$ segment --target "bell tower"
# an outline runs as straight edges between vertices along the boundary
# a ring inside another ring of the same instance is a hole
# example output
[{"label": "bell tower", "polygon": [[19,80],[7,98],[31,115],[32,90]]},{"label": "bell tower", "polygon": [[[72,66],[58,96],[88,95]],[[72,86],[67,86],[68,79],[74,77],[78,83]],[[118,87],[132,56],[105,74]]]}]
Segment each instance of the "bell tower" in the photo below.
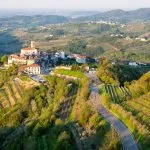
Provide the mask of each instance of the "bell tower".
[{"label": "bell tower", "polygon": [[33,41],[31,41],[31,48],[35,48],[35,42]]}]

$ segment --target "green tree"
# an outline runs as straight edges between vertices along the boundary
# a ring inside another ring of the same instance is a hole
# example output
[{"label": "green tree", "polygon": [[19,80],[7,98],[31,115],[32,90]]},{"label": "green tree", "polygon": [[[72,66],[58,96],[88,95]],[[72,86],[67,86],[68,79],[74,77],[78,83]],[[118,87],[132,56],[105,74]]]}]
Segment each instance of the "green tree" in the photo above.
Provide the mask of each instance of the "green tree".
[{"label": "green tree", "polygon": [[69,52],[76,53],[85,53],[86,51],[86,49],[87,43],[83,40],[75,38],[76,39],[74,39],[68,43],[67,48]]},{"label": "green tree", "polygon": [[8,56],[7,55],[3,55],[5,56],[2,56],[0,61],[4,64],[6,64],[8,60]]},{"label": "green tree", "polygon": [[71,149],[70,141],[70,137],[66,131],[65,131],[61,133],[58,138],[56,146],[54,149],[55,150],[67,150]]}]

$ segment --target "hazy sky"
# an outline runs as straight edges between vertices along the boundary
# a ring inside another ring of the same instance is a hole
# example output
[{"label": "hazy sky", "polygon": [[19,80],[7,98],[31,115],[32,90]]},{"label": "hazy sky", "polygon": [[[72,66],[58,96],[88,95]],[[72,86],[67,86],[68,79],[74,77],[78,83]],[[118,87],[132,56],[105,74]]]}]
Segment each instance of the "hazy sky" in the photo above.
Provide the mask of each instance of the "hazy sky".
[{"label": "hazy sky", "polygon": [[18,8],[16,9],[25,8],[31,9],[34,8],[41,8],[58,9],[88,9],[113,9],[117,8],[132,9],[146,7],[150,7],[150,0],[0,0],[0,8],[12,8],[10,9]]}]

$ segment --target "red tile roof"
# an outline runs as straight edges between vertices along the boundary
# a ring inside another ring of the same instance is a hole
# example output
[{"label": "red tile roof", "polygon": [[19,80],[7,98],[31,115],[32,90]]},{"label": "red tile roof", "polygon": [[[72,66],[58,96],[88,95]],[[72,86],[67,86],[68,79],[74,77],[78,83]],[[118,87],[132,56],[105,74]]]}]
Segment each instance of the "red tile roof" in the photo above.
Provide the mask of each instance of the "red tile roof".
[{"label": "red tile roof", "polygon": [[78,58],[83,59],[87,58],[87,56],[85,55],[77,55]]},{"label": "red tile roof", "polygon": [[86,55],[76,54],[70,54],[69,57],[76,58],[82,58],[80,59],[84,58],[88,58],[87,57]]},{"label": "red tile roof", "polygon": [[20,66],[19,68],[19,72],[23,72],[26,68],[27,66],[25,64],[24,66]]},{"label": "red tile roof", "polygon": [[26,58],[22,56],[15,54],[11,54],[13,55],[9,55],[13,58],[14,58],[22,60],[26,60]]},{"label": "red tile roof", "polygon": [[28,67],[40,67],[40,65],[36,64],[32,64],[30,65],[26,66]]},{"label": "red tile roof", "polygon": [[28,51],[33,50],[37,50],[34,48],[27,47],[29,48],[23,48],[20,50],[24,50]]}]

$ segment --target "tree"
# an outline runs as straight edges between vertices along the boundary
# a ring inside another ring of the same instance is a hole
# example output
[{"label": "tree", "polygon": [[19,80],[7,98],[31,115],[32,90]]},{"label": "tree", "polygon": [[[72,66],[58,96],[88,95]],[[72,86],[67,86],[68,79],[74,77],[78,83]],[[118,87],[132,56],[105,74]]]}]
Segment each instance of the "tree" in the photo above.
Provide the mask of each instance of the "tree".
[{"label": "tree", "polygon": [[9,67],[8,72],[10,75],[17,75],[18,71],[18,66],[13,63],[12,66]]},{"label": "tree", "polygon": [[75,38],[74,40],[73,38],[73,40],[69,42],[67,47],[68,51],[72,52],[73,53],[85,53],[86,51],[86,49],[87,43],[83,40]]},{"label": "tree", "polygon": [[8,59],[8,57],[9,56],[6,55],[2,56],[0,61],[4,64],[7,63]]},{"label": "tree", "polygon": [[70,137],[66,131],[65,131],[61,133],[58,138],[56,146],[54,149],[57,150],[67,150],[71,149],[70,138]]},{"label": "tree", "polygon": [[100,98],[105,106],[108,108],[110,108],[111,103],[111,99],[110,95],[105,93],[106,94],[102,94]]}]

